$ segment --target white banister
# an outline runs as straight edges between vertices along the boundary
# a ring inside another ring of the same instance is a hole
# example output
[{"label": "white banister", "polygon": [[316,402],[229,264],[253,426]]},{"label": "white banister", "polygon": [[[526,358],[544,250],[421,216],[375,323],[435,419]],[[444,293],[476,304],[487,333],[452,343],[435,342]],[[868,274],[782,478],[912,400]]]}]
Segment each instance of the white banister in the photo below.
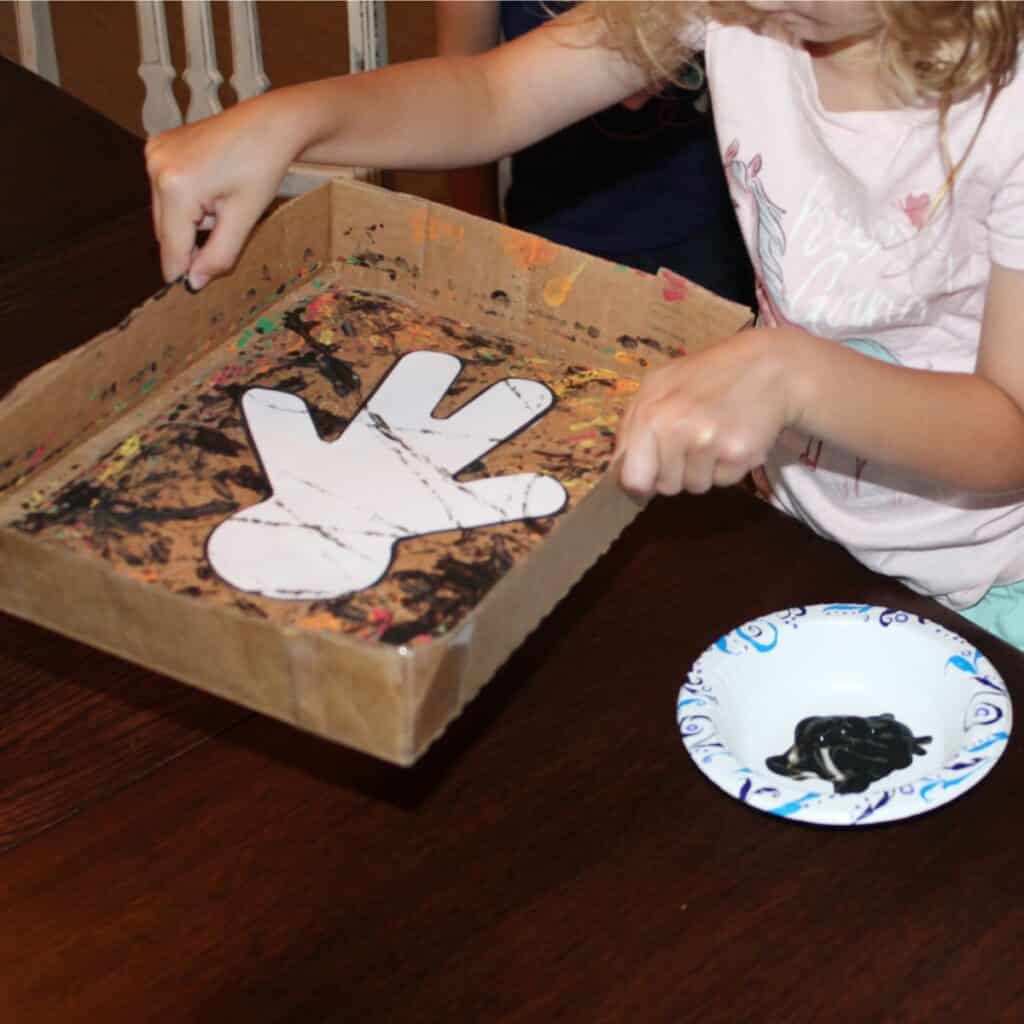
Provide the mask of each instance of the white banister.
[{"label": "white banister", "polygon": [[230,26],[233,64],[233,73],[229,80],[239,101],[264,93],[270,86],[270,82],[264,71],[261,40],[255,0],[234,0],[229,5]]},{"label": "white banister", "polygon": [[373,70],[386,65],[388,61],[386,17],[384,0],[350,0],[347,5],[350,51],[349,72]]},{"label": "white banister", "polygon": [[148,136],[182,125],[182,116],[172,89],[175,73],[170,57],[165,11],[163,0],[136,0],[136,10],[141,61],[139,68],[139,74],[145,84],[145,98],[143,108],[143,125]]},{"label": "white banister", "polygon": [[33,0],[16,0],[15,5],[16,25],[19,49],[19,59],[22,65],[45,78],[55,85],[59,85],[60,81],[49,4],[45,2],[33,2]]},{"label": "white banister", "polygon": [[[142,120],[147,137],[178,127],[184,122],[173,88],[176,72],[171,60],[164,0],[135,0],[140,56],[138,73],[145,86]],[[224,80],[218,65],[210,0],[185,0],[181,3],[187,60],[183,78],[190,90],[186,121],[194,122],[221,112],[219,89]],[[264,70],[256,0],[228,0],[233,68],[230,82],[238,100],[246,100],[267,91],[271,84]],[[387,65],[388,58],[385,0],[348,0],[349,73],[368,71]],[[48,0],[14,0],[21,63],[57,85],[60,81]],[[378,170],[298,163],[291,166],[279,191],[284,195],[295,195],[339,174],[379,181]]]},{"label": "white banister", "polygon": [[192,0],[182,5],[182,10],[187,61],[183,77],[190,89],[190,98],[185,120],[190,123],[220,113],[222,109],[218,90],[224,79],[218,68],[210,0]]}]

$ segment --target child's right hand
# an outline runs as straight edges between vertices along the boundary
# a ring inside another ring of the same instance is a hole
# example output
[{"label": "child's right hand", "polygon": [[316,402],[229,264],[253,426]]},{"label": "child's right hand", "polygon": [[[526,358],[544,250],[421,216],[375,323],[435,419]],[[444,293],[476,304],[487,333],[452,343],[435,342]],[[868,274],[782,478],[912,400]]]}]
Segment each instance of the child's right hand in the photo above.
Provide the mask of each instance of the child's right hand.
[{"label": "child's right hand", "polygon": [[[151,182],[154,225],[160,248],[163,276],[168,283],[186,275],[188,284],[198,290],[211,278],[230,271],[255,223],[273,198],[297,148],[287,121],[268,96],[235,106],[219,115],[151,137],[146,146],[147,169]],[[203,248],[196,247],[196,231],[213,229]]]},{"label": "child's right hand", "polygon": [[704,493],[713,486],[733,485],[765,461],[766,454],[785,427],[799,424],[804,412],[807,388],[801,377],[815,345],[811,336],[797,327],[748,329],[701,352],[680,358],[645,376],[620,426],[616,449],[620,482],[626,491],[644,498],[655,494]]}]

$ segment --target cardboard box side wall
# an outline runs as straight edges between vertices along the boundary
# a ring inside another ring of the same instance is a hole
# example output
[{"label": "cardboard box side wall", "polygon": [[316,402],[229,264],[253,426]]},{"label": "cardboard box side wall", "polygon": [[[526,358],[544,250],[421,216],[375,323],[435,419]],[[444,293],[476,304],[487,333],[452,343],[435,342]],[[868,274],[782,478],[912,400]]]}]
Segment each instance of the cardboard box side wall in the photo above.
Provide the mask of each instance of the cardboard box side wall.
[{"label": "cardboard box side wall", "polygon": [[[661,281],[468,215],[355,182],[337,181],[282,208],[259,227],[235,272],[193,296],[177,285],[142,306],[127,322],[30,376],[0,403],[0,434],[9,452],[45,451],[33,460],[12,455],[0,480],[9,483],[0,507],[11,516],[32,489],[69,477],[75,461],[112,443],[173,385],[188,380],[191,366],[334,261],[343,262],[349,286],[386,293],[477,325],[480,330],[522,338],[542,352],[557,351],[623,372],[658,366],[681,346],[690,352],[732,333],[750,319],[749,311],[674,281],[671,302]],[[0,605],[7,611],[323,736],[403,765],[415,761],[638,511],[607,475],[586,497],[562,516],[535,555],[505,575],[456,629],[423,647],[392,647],[347,636],[288,629],[115,573],[102,561],[42,543],[7,527],[0,529]],[[66,413],[58,424],[51,417],[55,407]]]},{"label": "cardboard box side wall", "polygon": [[344,262],[351,286],[399,294],[428,309],[475,323],[482,329],[526,339],[539,348],[575,346],[598,363],[623,372],[624,365],[606,352],[611,347],[635,351],[654,365],[683,348],[691,353],[730,335],[752,319],[751,311],[673,275],[672,283],[475,216],[409,196],[393,194],[362,182],[336,181],[330,183],[340,211],[332,220],[331,258]]},{"label": "cardboard box side wall", "polygon": [[[529,563],[529,571],[512,571],[496,584],[445,645],[447,662],[430,673],[410,660],[406,662],[408,692],[424,690],[422,701],[413,702],[419,711],[409,715],[413,728],[409,748],[410,752],[422,752],[443,732],[444,728],[483,687],[520,644],[534,630],[635,517],[640,507],[622,492],[607,474],[545,540],[542,558]],[[442,705],[430,696],[429,691],[449,693],[448,674],[454,671],[455,703]],[[414,652],[414,657],[438,647],[436,643]]]},{"label": "cardboard box side wall", "polygon": [[282,627],[227,609],[208,608],[196,601],[118,574],[99,561],[35,542],[7,529],[0,531],[0,605],[7,612],[206,691],[387,760],[409,763],[409,749],[399,726],[408,715],[408,691],[403,676],[401,655],[392,648]]},{"label": "cardboard box side wall", "polygon": [[[214,281],[197,294],[189,294],[180,282],[167,286],[126,317],[122,323],[28,375],[0,400],[0,496],[22,487],[68,452],[128,413],[156,399],[164,388],[276,301],[300,280],[297,271],[329,263],[331,200],[326,186],[294,201],[294,216],[280,216],[289,210],[286,206],[259,226],[233,274]],[[54,421],[54,407],[60,407],[61,417]]]}]

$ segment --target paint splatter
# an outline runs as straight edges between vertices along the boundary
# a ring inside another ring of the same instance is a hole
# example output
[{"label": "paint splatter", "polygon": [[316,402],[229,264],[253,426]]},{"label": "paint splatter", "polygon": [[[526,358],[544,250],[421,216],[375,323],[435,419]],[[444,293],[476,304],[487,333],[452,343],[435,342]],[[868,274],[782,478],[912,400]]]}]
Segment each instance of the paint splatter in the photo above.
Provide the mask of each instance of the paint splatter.
[{"label": "paint splatter", "polygon": [[[269,308],[250,324],[239,324],[206,362],[198,363],[189,389],[158,401],[150,421],[116,443],[56,492],[32,494],[15,525],[23,531],[96,559],[149,585],[285,625],[339,633],[390,644],[422,644],[453,629],[510,567],[533,551],[555,524],[551,519],[413,538],[398,545],[391,569],[378,586],[330,601],[286,602],[235,591],[210,571],[204,545],[213,528],[236,510],[256,505],[269,495],[269,485],[247,435],[238,402],[247,387],[269,387],[301,396],[322,439],[336,439],[399,356],[421,348],[450,352],[463,361],[462,373],[433,413],[443,418],[495,382],[520,375],[545,383],[558,398],[540,426],[526,430],[457,474],[458,481],[528,471],[554,475],[570,492],[570,506],[583,498],[608,467],[616,425],[637,382],[631,377],[600,366],[570,361],[547,350],[542,355],[500,334],[483,332],[468,322],[432,314],[375,292],[341,287],[329,279],[317,290]],[[51,457],[41,445],[35,459]],[[340,268],[336,280],[346,281],[347,270]]]},{"label": "paint splatter", "polygon": [[665,302],[675,302],[685,300],[689,292],[690,282],[684,277],[666,268],[661,268],[658,273],[659,279],[662,283],[662,297]]},{"label": "paint splatter", "polygon": [[576,281],[582,273],[587,264],[583,263],[569,274],[554,277],[547,281],[543,290],[543,297],[546,304],[550,307],[556,308],[562,305],[568,298]]},{"label": "paint splatter", "polygon": [[534,235],[527,234],[507,228],[502,235],[503,246],[507,255],[522,269],[531,270],[552,264],[558,256],[559,249],[554,244]]}]

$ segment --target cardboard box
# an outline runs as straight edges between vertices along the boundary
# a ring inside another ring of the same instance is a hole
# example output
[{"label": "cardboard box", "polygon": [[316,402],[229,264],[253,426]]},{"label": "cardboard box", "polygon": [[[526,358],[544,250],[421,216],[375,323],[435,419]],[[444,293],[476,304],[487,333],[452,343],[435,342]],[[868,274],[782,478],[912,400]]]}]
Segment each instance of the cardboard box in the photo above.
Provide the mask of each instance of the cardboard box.
[{"label": "cardboard box", "polygon": [[[413,763],[638,511],[606,471],[618,417],[644,371],[736,332],[751,314],[669,273],[654,278],[453,210],[356,182],[338,180],[283,207],[259,228],[234,273],[193,296],[178,284],[159,293],[119,326],[28,377],[0,403],[0,604],[5,610],[305,729],[399,764]],[[369,548],[354,549],[374,534],[376,567],[347,590]],[[406,379],[434,389],[418,400],[394,390],[400,364]],[[469,408],[495,437],[466,439]],[[364,435],[384,453],[369,458],[355,441]],[[286,518],[306,499],[319,503],[303,518]],[[285,424],[270,440],[260,416]],[[430,490],[425,509],[402,495]],[[400,485],[381,466],[408,467]],[[327,554],[303,559],[307,542]]]}]

